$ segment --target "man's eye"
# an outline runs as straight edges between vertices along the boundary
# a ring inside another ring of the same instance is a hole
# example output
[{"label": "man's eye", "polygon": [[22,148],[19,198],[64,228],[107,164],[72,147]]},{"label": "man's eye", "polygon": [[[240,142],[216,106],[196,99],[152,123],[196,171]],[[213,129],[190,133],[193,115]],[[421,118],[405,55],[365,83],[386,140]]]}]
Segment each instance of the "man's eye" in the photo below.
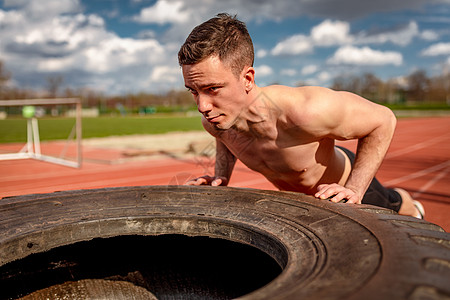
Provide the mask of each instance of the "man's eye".
[{"label": "man's eye", "polygon": [[189,88],[187,89],[191,94],[195,95],[198,93],[194,90]]}]

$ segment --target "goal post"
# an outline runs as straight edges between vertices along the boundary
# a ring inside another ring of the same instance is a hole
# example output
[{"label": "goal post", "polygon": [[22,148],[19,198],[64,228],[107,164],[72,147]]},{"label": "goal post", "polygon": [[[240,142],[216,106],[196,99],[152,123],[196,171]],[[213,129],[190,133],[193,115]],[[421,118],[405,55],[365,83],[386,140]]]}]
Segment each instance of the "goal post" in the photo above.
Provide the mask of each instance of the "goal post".
[{"label": "goal post", "polygon": [[[25,159],[34,159],[76,168],[80,168],[82,164],[82,109],[81,100],[78,98],[56,98],[52,99],[35,99],[13,100],[0,100],[0,107],[13,106],[24,106],[22,107],[33,106],[60,105],[76,105],[75,124],[66,141],[66,144],[62,152],[59,157],[45,155],[41,153],[38,120],[34,117],[34,113],[27,112],[23,114],[27,119],[27,142],[23,148],[17,153],[0,154],[0,160]],[[76,142],[76,159],[75,161],[65,158],[65,151],[66,153],[70,141],[75,138]]]}]

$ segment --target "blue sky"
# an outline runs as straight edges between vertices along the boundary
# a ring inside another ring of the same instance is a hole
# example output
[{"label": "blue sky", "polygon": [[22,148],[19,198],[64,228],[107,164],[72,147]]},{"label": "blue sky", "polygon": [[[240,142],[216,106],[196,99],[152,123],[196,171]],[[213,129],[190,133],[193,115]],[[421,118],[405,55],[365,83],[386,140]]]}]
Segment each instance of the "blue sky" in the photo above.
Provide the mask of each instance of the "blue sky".
[{"label": "blue sky", "polygon": [[13,76],[9,84],[22,88],[45,89],[48,76],[60,76],[64,78],[63,87],[83,87],[109,94],[137,93],[141,91],[159,93],[172,89],[183,89],[184,85],[177,59],[178,49],[193,27],[221,12],[237,14],[238,18],[246,22],[254,43],[256,55],[255,63],[257,83],[262,86],[274,83],[289,85],[304,84],[330,86],[336,76],[361,74],[370,71],[383,80],[394,78],[400,79],[419,69],[425,70],[429,76],[448,74],[450,70],[450,0],[380,0],[376,1],[356,0],[278,0],[231,0],[227,1],[209,0],[2,0],[0,7],[0,59]]}]

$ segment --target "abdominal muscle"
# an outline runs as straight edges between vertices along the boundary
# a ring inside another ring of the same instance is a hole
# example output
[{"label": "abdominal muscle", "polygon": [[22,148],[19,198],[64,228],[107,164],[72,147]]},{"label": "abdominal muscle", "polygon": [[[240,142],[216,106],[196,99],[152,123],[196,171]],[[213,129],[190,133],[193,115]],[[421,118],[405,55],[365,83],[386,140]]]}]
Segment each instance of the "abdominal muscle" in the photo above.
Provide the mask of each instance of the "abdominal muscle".
[{"label": "abdominal muscle", "polygon": [[[317,147],[313,147],[305,149],[292,149],[292,151],[273,153],[269,159],[264,159],[264,155],[260,155],[261,159],[255,160],[255,154],[248,157],[240,155],[239,159],[250,168],[262,174],[273,184],[280,190],[294,191],[312,195],[316,193],[318,185],[325,184],[337,183],[341,185],[345,185],[351,170],[351,164],[349,158],[341,149],[334,147],[334,140],[333,143],[326,143]],[[297,159],[303,157],[311,157],[306,160]],[[278,156],[278,160],[273,158]]]}]

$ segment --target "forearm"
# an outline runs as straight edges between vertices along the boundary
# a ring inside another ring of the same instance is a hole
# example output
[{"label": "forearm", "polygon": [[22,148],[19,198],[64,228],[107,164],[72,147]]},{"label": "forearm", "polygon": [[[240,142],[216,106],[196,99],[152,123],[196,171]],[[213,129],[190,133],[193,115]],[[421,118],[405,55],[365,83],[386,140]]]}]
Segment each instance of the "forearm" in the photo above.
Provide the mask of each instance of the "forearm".
[{"label": "forearm", "polygon": [[345,187],[353,191],[362,199],[368,187],[375,176],[386,154],[391,142],[395,128],[396,121],[394,115],[385,117],[387,118],[383,125],[377,128],[365,137],[359,139],[356,154],[356,156],[353,168],[345,185]]},{"label": "forearm", "polygon": [[236,161],[236,158],[223,143],[218,140],[216,140],[216,152],[215,173],[215,177],[225,177],[228,182],[230,178]]},{"label": "forearm", "polygon": [[185,183],[187,185],[193,185],[197,186],[200,185],[223,186],[227,186],[233,170],[236,159],[233,154],[229,151],[227,147],[220,142],[221,141],[216,140],[216,151],[215,172],[214,176],[209,175],[205,175],[192,179]]},{"label": "forearm", "polygon": [[369,142],[365,139],[360,139],[358,143],[356,158],[351,172],[345,185],[345,187],[353,191],[358,195],[359,199],[362,199],[370,183],[375,176],[379,168],[384,157],[383,151],[372,146],[373,144]]}]

